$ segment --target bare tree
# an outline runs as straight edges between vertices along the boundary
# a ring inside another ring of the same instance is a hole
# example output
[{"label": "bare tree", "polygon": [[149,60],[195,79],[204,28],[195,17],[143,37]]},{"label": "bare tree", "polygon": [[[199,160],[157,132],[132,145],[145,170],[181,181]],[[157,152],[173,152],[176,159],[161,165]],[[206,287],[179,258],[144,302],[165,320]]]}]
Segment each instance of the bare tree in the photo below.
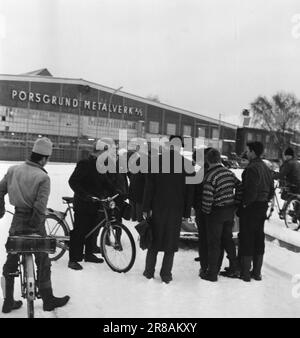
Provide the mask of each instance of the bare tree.
[{"label": "bare tree", "polygon": [[270,131],[273,136],[273,139],[279,151],[282,153],[284,149],[288,146],[292,136],[299,128],[300,122],[300,104],[295,95],[289,93],[279,92],[272,97],[272,100],[268,100],[266,97],[260,96],[253,102],[251,104],[251,109],[253,113],[253,126],[258,128],[258,126]]}]

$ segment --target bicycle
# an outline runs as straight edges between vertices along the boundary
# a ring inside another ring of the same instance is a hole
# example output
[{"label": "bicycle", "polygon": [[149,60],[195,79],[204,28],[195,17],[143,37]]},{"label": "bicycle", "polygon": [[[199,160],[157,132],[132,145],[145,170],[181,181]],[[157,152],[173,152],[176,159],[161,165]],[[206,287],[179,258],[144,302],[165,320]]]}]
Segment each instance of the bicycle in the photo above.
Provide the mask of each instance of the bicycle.
[{"label": "bicycle", "polygon": [[[116,209],[118,209],[114,200],[120,195],[117,195],[103,199],[92,197],[95,202],[99,204],[99,212],[104,214],[104,218],[84,237],[87,238],[93,234],[96,230],[101,229],[100,242],[101,253],[109,267],[114,271],[120,273],[129,271],[132,267],[135,261],[136,253],[136,248],[134,239],[128,228],[116,219]],[[69,213],[72,224],[74,227],[74,219],[72,214],[73,206],[73,198],[69,197],[62,197],[63,203],[68,205],[64,212],[58,211],[48,208],[46,218],[45,224],[47,235],[56,239],[56,243],[58,250],[56,255],[49,255],[50,259],[54,261],[62,257],[69,248],[70,228],[66,218]]]},{"label": "bicycle", "polygon": [[9,236],[7,242],[6,247],[7,253],[14,254],[18,254],[18,268],[16,272],[10,274],[11,276],[16,277],[20,277],[21,293],[22,297],[27,300],[27,318],[34,318],[34,300],[37,298],[41,298],[38,291],[37,282],[33,258],[33,254],[43,252],[50,254],[54,254],[56,247],[56,240],[52,238],[42,237],[34,235],[26,236]]},{"label": "bicycle", "polygon": [[[269,201],[269,205],[267,210],[266,219],[269,220],[272,215],[274,210],[276,209],[280,219],[284,220],[287,228],[298,231],[300,228],[299,214],[300,210],[300,198],[299,200],[300,195],[295,194],[291,193],[291,186],[280,187],[278,182],[275,187],[275,191],[273,198]],[[284,202],[281,208],[280,205],[279,199],[276,193],[276,190],[280,190],[281,196],[284,196]]]},{"label": "bicycle", "polygon": [[280,190],[281,195],[282,194],[284,187],[280,188],[278,182],[275,186],[275,190],[273,198],[269,201],[268,206],[266,217],[266,218],[268,221],[271,217],[275,209],[276,209],[280,219],[284,219],[284,212],[286,205],[286,201],[285,201],[283,206],[281,209],[279,199],[276,192],[278,190]]},{"label": "bicycle", "polygon": [[285,223],[288,228],[292,230],[297,231],[300,229],[300,194],[296,194],[290,193],[288,203],[287,201],[285,216]]}]

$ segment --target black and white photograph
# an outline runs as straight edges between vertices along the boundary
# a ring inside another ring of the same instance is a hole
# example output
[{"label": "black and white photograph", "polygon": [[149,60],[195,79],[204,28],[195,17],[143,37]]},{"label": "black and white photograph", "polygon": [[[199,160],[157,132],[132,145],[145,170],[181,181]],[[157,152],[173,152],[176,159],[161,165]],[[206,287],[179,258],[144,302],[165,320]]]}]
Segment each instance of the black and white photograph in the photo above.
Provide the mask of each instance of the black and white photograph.
[{"label": "black and white photograph", "polygon": [[175,333],[200,334],[199,318],[300,318],[300,1],[291,0],[0,0],[0,273],[1,279],[0,318],[91,318],[105,320],[97,331],[104,334]]}]

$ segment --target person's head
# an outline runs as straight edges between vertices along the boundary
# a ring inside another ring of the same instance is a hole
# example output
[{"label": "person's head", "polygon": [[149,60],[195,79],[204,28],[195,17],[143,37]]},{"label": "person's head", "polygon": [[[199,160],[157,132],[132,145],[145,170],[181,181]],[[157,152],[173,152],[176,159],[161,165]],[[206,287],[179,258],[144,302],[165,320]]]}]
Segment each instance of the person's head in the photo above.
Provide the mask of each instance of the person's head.
[{"label": "person's head", "polygon": [[221,156],[220,152],[216,149],[214,148],[210,148],[205,155],[205,161],[209,164],[207,165],[212,165],[221,163]]},{"label": "person's head", "polygon": [[52,149],[53,145],[50,139],[49,139],[45,137],[41,137],[43,138],[38,138],[34,143],[34,144],[30,158],[31,161],[40,164],[41,166],[45,166],[48,160],[52,153]]},{"label": "person's head", "polygon": [[289,160],[294,158],[294,150],[290,147],[289,147],[285,150],[284,154],[284,158],[285,160]]},{"label": "person's head", "polygon": [[250,161],[256,158],[260,158],[264,151],[264,147],[262,143],[258,141],[253,141],[255,142],[248,142],[247,145],[247,157],[249,161]]}]

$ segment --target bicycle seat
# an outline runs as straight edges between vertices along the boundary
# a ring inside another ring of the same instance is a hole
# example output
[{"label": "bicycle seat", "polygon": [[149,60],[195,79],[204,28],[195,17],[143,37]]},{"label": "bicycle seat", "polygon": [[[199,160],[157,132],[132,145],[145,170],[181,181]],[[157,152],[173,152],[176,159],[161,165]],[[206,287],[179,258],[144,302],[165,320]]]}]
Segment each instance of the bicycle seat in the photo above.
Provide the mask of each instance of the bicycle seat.
[{"label": "bicycle seat", "polygon": [[73,203],[73,199],[74,201],[73,197],[62,197],[63,200],[67,203]]}]

